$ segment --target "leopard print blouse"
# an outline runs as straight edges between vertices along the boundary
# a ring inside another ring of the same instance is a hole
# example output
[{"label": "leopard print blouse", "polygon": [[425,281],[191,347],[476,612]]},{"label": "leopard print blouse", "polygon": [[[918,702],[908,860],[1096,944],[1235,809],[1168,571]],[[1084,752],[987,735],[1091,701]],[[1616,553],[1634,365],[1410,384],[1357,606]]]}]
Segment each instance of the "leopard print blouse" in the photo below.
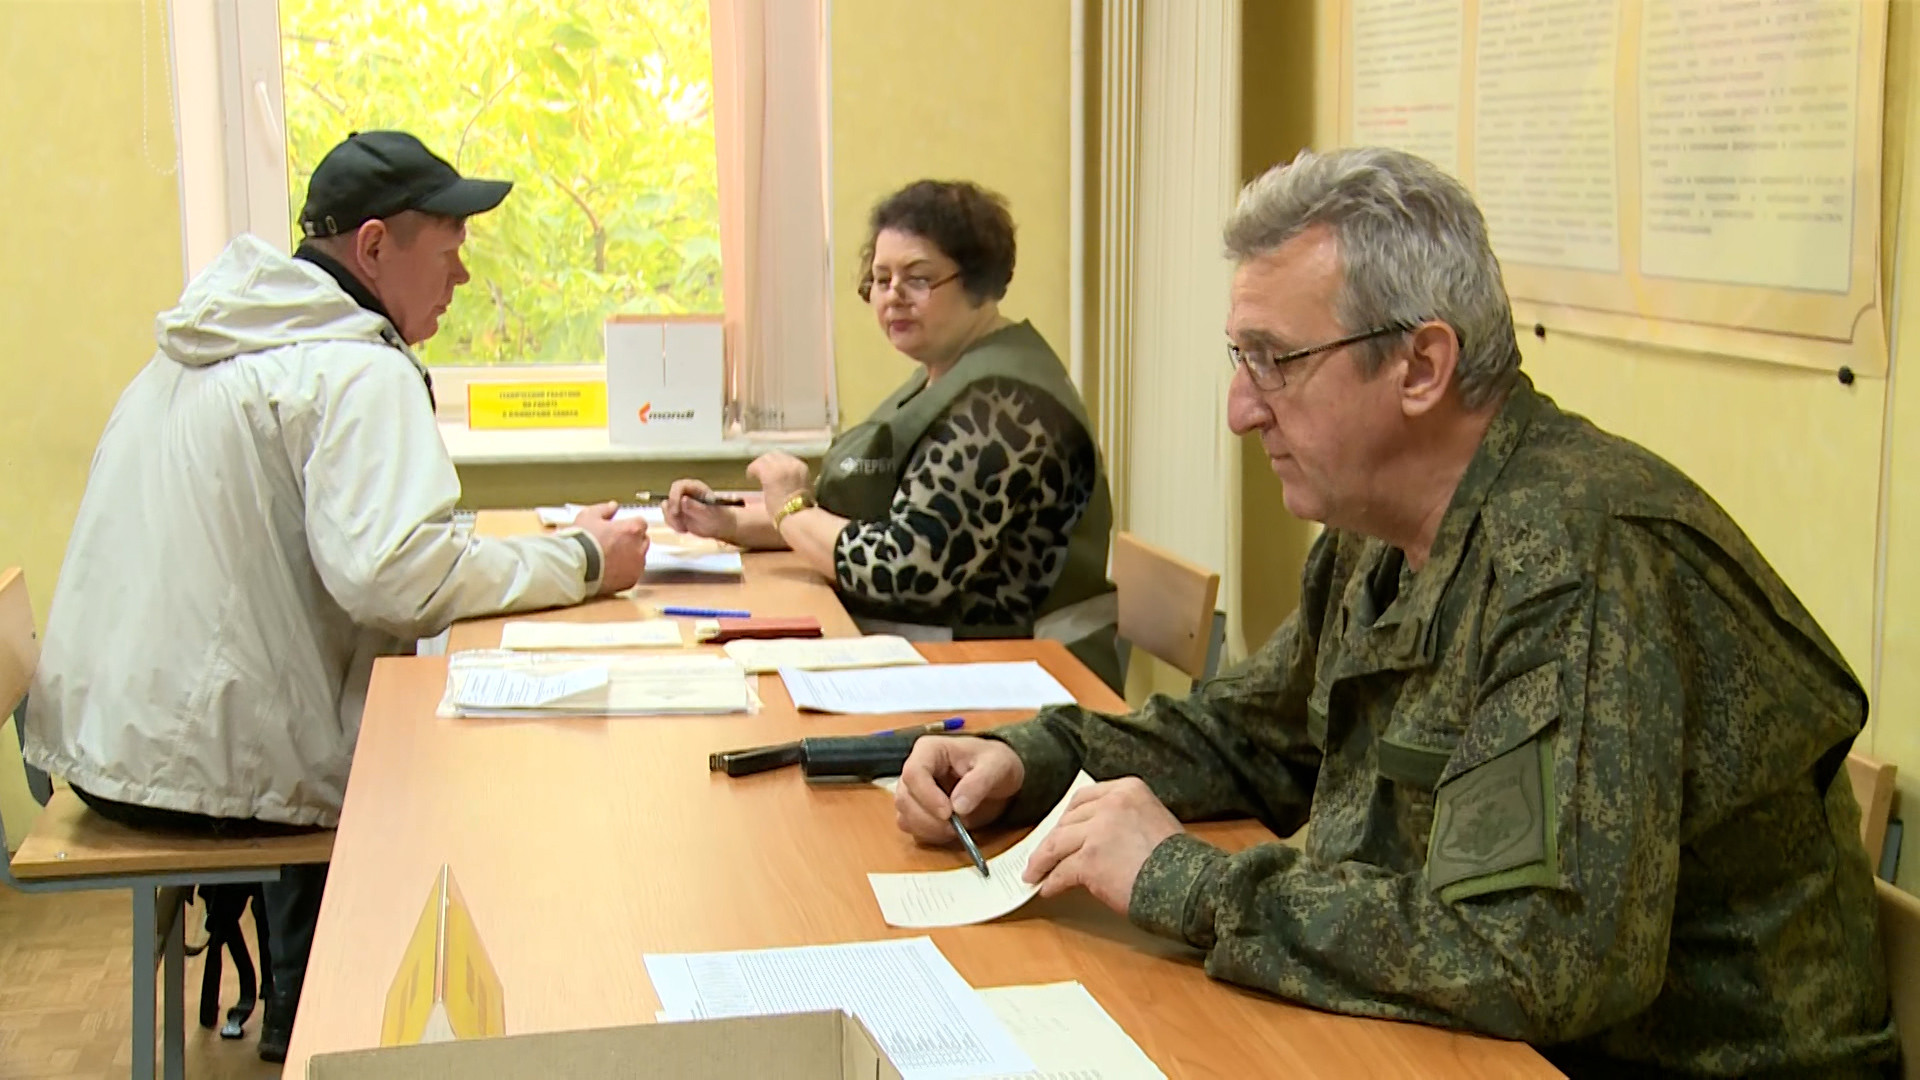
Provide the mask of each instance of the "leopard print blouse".
[{"label": "leopard print blouse", "polygon": [[1031,621],[1063,569],[1070,535],[1092,500],[1097,473],[1096,452],[1090,437],[1063,406],[1047,395],[1012,379],[989,379],[970,387],[914,447],[886,519],[848,524],[837,537],[833,556],[838,587],[854,607],[902,622],[941,622],[959,625],[998,625]]}]

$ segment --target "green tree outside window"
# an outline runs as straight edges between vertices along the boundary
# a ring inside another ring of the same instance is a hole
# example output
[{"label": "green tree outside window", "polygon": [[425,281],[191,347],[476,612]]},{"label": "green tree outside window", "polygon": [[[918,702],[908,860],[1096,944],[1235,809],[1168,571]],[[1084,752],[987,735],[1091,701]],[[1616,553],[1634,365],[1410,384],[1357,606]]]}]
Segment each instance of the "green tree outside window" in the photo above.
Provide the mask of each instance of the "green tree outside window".
[{"label": "green tree outside window", "polygon": [[474,279],[458,292],[437,336],[419,351],[429,365],[603,362],[602,324],[610,313],[717,313],[722,309],[718,187],[711,102],[711,51],[706,0],[280,0],[292,231],[314,164],[351,131],[392,128],[410,131],[469,176],[515,180],[516,188],[501,207],[472,221],[464,256]]}]

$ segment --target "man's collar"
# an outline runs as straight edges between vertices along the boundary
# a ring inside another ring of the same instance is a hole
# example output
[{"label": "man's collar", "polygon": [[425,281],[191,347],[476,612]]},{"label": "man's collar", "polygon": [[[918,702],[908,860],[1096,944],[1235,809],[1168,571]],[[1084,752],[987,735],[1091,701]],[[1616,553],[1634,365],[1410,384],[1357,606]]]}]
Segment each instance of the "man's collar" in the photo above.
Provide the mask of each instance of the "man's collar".
[{"label": "man's collar", "polygon": [[[1443,594],[1455,575],[1486,500],[1531,425],[1547,403],[1524,374],[1517,374],[1515,384],[1498,410],[1452,496],[1431,547],[1427,562],[1387,610],[1369,627],[1352,628],[1371,637],[1384,667],[1420,666],[1433,658],[1433,620]],[[1388,554],[1385,543],[1370,541],[1342,605],[1347,611],[1358,611],[1369,570]]]},{"label": "man's collar", "polygon": [[399,348],[420,374],[428,393],[430,407],[437,408],[437,401],[430,373],[405,344],[391,315],[370,289],[337,260],[310,243],[302,243],[293,254],[294,258],[310,262],[324,271],[362,308],[383,318],[388,325],[388,332],[382,334],[389,342]]},{"label": "man's collar", "polygon": [[312,263],[328,273],[353,300],[363,308],[386,319],[389,324],[397,326],[389,312],[368,287],[340,262],[311,243],[302,243],[293,254],[294,258],[301,259]]}]

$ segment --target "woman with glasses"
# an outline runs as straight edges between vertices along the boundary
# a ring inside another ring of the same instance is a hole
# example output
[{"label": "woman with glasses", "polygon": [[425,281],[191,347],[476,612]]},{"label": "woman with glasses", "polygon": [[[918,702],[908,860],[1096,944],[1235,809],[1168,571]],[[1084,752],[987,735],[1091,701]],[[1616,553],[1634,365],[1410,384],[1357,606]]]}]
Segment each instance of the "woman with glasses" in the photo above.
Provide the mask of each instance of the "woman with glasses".
[{"label": "woman with glasses", "polygon": [[1109,492],[1084,406],[1058,357],[1028,321],[1013,322],[999,311],[1015,266],[1015,227],[1002,198],[971,183],[922,180],[883,199],[871,212],[859,290],[890,344],[921,367],[866,420],[834,440],[814,480],[804,462],[783,452],[764,455],[747,469],[763,488],[764,505],[736,508],[708,505],[706,484],[684,479],[674,483],[664,513],[672,528],[759,549],[790,548],[835,582],[843,601],[862,629],[926,640],[1043,636],[1061,640],[1112,685],[1120,679],[1112,645],[1113,589],[1105,574],[1111,528]]}]

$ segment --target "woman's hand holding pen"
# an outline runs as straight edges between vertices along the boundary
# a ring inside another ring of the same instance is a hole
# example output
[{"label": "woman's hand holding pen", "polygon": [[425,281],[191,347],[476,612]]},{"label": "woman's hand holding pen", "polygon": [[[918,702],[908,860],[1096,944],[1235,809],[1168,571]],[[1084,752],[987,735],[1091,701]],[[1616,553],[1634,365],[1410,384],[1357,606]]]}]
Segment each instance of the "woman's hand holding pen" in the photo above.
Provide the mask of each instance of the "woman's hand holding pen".
[{"label": "woman's hand holding pen", "polygon": [[738,510],[730,506],[712,504],[713,492],[707,484],[697,479],[682,479],[674,482],[662,509],[667,526],[677,532],[733,543],[738,542],[739,531]]}]

